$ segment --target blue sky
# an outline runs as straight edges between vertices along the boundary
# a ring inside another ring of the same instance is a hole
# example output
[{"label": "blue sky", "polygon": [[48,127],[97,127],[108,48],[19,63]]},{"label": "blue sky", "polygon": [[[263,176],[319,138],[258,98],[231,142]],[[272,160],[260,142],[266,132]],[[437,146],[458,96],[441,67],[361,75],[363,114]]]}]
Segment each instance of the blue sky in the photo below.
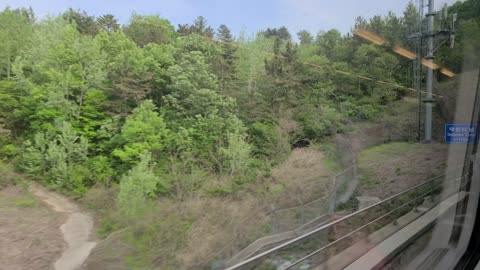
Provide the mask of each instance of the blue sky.
[{"label": "blue sky", "polygon": [[[142,14],[157,14],[170,20],[173,25],[191,23],[197,16],[201,15],[205,17],[210,25],[215,28],[224,23],[237,35],[243,30],[247,33],[252,33],[270,27],[286,26],[294,36],[300,29],[305,29],[313,33],[323,30],[335,28],[345,34],[349,32],[356,17],[360,15],[369,18],[377,14],[386,15],[389,10],[401,15],[409,0],[138,0],[134,1],[120,0],[113,1],[91,0],[0,0],[0,10],[7,6],[16,7],[26,7],[31,6],[39,18],[51,14],[56,15],[71,7],[75,9],[80,9],[97,16],[108,13],[113,14],[123,24],[127,23],[131,14],[135,12]],[[435,0],[437,8],[444,2],[452,3],[456,0]]]}]

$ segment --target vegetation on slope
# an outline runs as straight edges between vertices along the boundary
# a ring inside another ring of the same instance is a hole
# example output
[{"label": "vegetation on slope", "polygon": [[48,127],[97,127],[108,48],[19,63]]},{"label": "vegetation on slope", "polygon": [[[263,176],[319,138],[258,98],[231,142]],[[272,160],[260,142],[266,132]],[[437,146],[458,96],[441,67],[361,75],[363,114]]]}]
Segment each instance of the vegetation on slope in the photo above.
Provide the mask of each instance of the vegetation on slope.
[{"label": "vegetation on slope", "polygon": [[436,144],[424,144],[400,142],[394,142],[370,148],[365,150],[360,153],[358,163],[360,179],[360,185],[357,192],[363,196],[372,196],[381,198],[385,198],[435,177],[443,174],[446,165],[447,149],[446,145],[438,143]]},{"label": "vegetation on slope", "polygon": [[[298,32],[299,44],[295,43],[285,27],[267,29],[250,38],[244,35],[235,38],[225,24],[213,30],[202,16],[192,23],[175,27],[159,16],[134,14],[127,25],[120,25],[110,13],[96,18],[81,11],[69,10],[60,16],[37,19],[31,9],[6,9],[0,15],[0,87],[0,155],[26,174],[48,186],[82,199],[98,210],[101,234],[107,235],[123,228],[128,228],[128,265],[138,268],[182,269],[198,263],[175,256],[186,247],[201,213],[215,219],[216,204],[231,202],[235,210],[249,204],[249,198],[276,201],[271,195],[276,191],[290,192],[295,183],[280,184],[272,168],[286,160],[292,148],[310,145],[348,129],[350,121],[375,119],[383,114],[393,102],[406,94],[400,85],[410,83],[409,61],[393,54],[386,48],[366,43],[350,34],[344,35],[333,29],[314,36],[306,31]],[[391,43],[411,47],[404,39],[406,33],[413,29],[417,19],[414,4],[410,3],[401,17],[391,13],[369,19],[357,18],[354,28],[365,28],[388,39]],[[453,5],[452,9],[457,10],[464,35],[468,34],[479,14],[466,7],[475,5],[473,0]],[[462,57],[456,54],[443,53],[442,63],[453,63]],[[240,217],[233,218],[226,224],[234,224]],[[346,74],[368,76],[370,80]]]}]

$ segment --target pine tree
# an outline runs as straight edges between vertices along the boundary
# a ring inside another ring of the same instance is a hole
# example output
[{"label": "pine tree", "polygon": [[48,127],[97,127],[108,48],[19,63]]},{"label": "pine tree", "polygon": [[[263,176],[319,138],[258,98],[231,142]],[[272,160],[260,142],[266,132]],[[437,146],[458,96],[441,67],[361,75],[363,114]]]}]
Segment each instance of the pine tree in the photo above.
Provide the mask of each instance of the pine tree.
[{"label": "pine tree", "polygon": [[74,22],[76,23],[77,29],[81,34],[86,35],[94,36],[98,33],[99,29],[99,27],[96,20],[94,16],[90,16],[84,11],[77,10],[73,10],[71,7],[68,11],[63,14],[63,18],[69,22],[71,23]]},{"label": "pine tree", "polygon": [[298,38],[300,41],[300,45],[304,45],[311,44],[313,41],[313,37],[309,32],[305,30],[302,30],[297,33]]},{"label": "pine tree", "polygon": [[209,26],[208,25],[206,19],[202,16],[200,16],[196,18],[192,27],[194,33],[196,33],[200,35],[205,36],[211,39],[214,37],[214,29]]},{"label": "pine tree", "polygon": [[119,28],[118,20],[112,15],[110,14],[106,14],[97,18],[97,23],[100,29],[107,32],[112,32],[118,30]]},{"label": "pine tree", "polygon": [[179,24],[178,27],[177,32],[182,36],[187,36],[193,34],[198,34],[198,35],[206,37],[210,39],[213,39],[215,33],[212,27],[208,26],[206,19],[202,16],[198,16],[194,21],[193,25],[185,24]]},{"label": "pine tree", "polygon": [[230,30],[226,25],[222,24],[219,28],[217,32],[217,40],[221,43],[222,49],[222,54],[215,68],[217,71],[220,87],[220,91],[224,93],[228,93],[229,92],[227,88],[231,88],[234,82],[235,78],[235,65],[236,55],[235,57],[236,49],[233,37]]}]

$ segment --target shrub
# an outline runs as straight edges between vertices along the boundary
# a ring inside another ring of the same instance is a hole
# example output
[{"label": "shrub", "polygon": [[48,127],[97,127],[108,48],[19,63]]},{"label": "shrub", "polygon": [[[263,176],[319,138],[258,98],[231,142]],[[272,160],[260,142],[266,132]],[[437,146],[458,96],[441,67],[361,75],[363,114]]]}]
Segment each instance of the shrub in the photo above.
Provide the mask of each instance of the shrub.
[{"label": "shrub", "polygon": [[121,135],[124,139],[126,143],[122,149],[114,149],[113,154],[118,157],[124,162],[132,164],[136,163],[144,151],[162,151],[169,140],[169,136],[170,132],[167,128],[162,116],[156,112],[157,107],[153,103],[151,100],[145,100],[138,108],[134,109],[132,114],[128,116],[125,123],[122,128]]},{"label": "shrub", "polygon": [[16,151],[16,146],[12,144],[5,144],[0,150],[0,155],[3,156],[8,157],[6,158],[11,158],[15,155]]},{"label": "shrub", "polygon": [[230,175],[237,175],[245,173],[248,168],[250,161],[251,146],[245,140],[246,135],[239,133],[227,133],[228,142],[228,146],[224,148],[222,146],[221,151],[224,157],[224,161],[226,162],[228,171]]},{"label": "shrub", "polygon": [[110,161],[108,157],[102,156],[98,156],[87,159],[87,167],[89,168],[92,178],[93,185],[98,183],[106,187],[110,186],[110,185],[115,174]]},{"label": "shrub", "polygon": [[15,184],[22,178],[14,172],[14,168],[11,165],[0,162],[0,190],[10,185]]},{"label": "shrub", "polygon": [[87,158],[88,144],[87,140],[77,134],[69,123],[63,122],[58,128],[58,134],[56,136],[52,136],[47,133],[37,133],[34,138],[33,142],[27,140],[24,145],[25,149],[21,158],[21,162],[20,166],[29,174],[36,177],[43,177],[47,184],[79,194],[83,194],[86,190],[86,186],[90,184],[86,181],[89,179],[89,172],[83,165]]},{"label": "shrub", "polygon": [[126,239],[135,252],[126,259],[131,269],[163,269],[167,270],[186,269],[179,266],[178,254],[185,245],[191,228],[192,220],[187,210],[174,207],[165,206],[152,203],[146,210],[141,219],[137,219],[135,225],[128,231]]},{"label": "shrub", "polygon": [[323,137],[336,134],[340,130],[342,129],[342,122],[343,118],[341,114],[334,108],[324,105],[318,106],[308,105],[301,109],[301,112],[297,115],[296,120],[301,124],[302,130],[301,137],[296,139],[318,140]]},{"label": "shrub", "polygon": [[250,126],[249,130],[250,136],[250,140],[254,147],[252,149],[252,155],[256,157],[263,158],[267,158],[274,157],[277,152],[279,152],[278,145],[280,140],[276,125],[268,123],[256,122]]},{"label": "shrub", "polygon": [[159,177],[153,172],[154,165],[151,161],[151,154],[147,152],[143,152],[140,157],[140,162],[127,172],[127,174],[122,177],[120,183],[120,189],[117,200],[119,209],[126,215],[132,217],[138,214],[145,209],[147,197],[154,197],[158,193],[166,192],[170,185],[166,180]]},{"label": "shrub", "polygon": [[11,159],[14,157],[17,152],[16,146],[13,143],[12,145],[12,141],[9,136],[4,136],[0,135],[0,159],[2,158],[6,158]]},{"label": "shrub", "polygon": [[371,104],[359,104],[354,102],[350,100],[346,100],[348,101],[343,102],[341,106],[345,115],[350,118],[352,118],[360,120],[366,120],[374,118],[383,108],[381,105]]}]

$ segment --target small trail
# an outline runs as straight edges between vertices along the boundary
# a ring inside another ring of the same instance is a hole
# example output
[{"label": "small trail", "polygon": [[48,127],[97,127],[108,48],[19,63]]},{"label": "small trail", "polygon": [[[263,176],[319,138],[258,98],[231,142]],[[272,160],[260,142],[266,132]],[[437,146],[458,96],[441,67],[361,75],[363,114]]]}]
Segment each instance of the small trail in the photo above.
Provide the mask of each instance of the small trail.
[{"label": "small trail", "polygon": [[30,192],[45,202],[55,211],[68,214],[67,220],[64,224],[60,226],[64,239],[67,244],[67,249],[63,252],[61,256],[55,263],[55,270],[73,270],[77,269],[82,265],[89,255],[91,251],[95,246],[96,242],[88,241],[93,228],[93,220],[90,215],[81,212],[79,207],[63,196],[47,190],[41,186],[33,182],[30,186]]}]

